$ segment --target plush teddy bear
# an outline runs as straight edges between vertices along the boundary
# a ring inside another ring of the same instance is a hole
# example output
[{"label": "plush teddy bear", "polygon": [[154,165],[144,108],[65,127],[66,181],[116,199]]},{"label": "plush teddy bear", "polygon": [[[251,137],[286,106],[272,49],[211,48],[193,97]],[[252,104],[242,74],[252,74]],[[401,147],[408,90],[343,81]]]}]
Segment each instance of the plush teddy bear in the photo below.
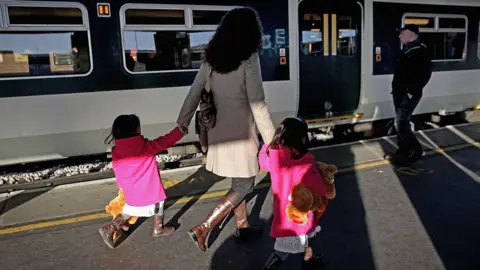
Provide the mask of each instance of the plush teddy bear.
[{"label": "plush teddy bear", "polygon": [[[113,199],[110,202],[105,208],[106,212],[111,214],[114,218],[120,214],[121,214],[123,208],[125,204],[125,200],[123,191],[120,189],[117,196]],[[135,224],[138,219],[138,217],[130,217],[121,228],[125,231],[129,231],[129,225],[131,225]]]},{"label": "plush teddy bear", "polygon": [[289,220],[298,224],[306,225],[308,218],[308,212],[311,211],[316,212],[316,223],[318,223],[319,219],[324,213],[328,204],[328,200],[335,198],[336,194],[334,183],[334,175],[337,171],[337,169],[334,165],[330,165],[317,161],[316,166],[325,182],[327,189],[325,196],[320,196],[312,192],[303,184],[298,184],[293,188],[289,198],[290,202],[286,209]]},{"label": "plush teddy bear", "polygon": [[336,191],[334,183],[334,176],[336,172],[337,174],[337,167],[333,165],[326,164],[322,162],[316,162],[316,166],[325,181],[325,182],[327,186],[327,192],[325,196],[327,199],[331,199],[335,198],[336,194]]}]

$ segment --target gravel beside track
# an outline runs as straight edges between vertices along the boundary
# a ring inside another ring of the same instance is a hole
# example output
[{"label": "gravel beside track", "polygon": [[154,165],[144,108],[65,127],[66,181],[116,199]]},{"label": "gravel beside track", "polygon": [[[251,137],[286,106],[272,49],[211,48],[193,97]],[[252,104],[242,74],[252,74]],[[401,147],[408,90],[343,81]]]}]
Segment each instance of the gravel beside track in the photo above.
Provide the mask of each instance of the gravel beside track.
[{"label": "gravel beside track", "polygon": [[[109,160],[94,160],[83,164],[71,165],[60,164],[50,168],[39,169],[37,170],[13,172],[0,172],[0,185],[9,185],[27,183],[42,180],[55,179],[99,172],[108,172],[112,171],[112,162]],[[186,155],[176,155],[160,154],[156,156],[156,158],[159,164],[173,163],[178,161],[198,158],[202,158],[202,154]]]}]

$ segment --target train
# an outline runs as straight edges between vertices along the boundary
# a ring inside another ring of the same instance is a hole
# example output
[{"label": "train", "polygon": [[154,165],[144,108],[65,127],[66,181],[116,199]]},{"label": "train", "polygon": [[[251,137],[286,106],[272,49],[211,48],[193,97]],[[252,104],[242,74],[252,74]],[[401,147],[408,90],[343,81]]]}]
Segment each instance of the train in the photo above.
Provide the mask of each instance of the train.
[{"label": "train", "polygon": [[[311,128],[338,125],[360,125],[395,117],[390,91],[396,58],[401,48],[396,29],[405,24],[417,24],[420,29],[420,37],[432,53],[433,75],[414,114],[445,114],[480,109],[480,0],[201,0],[119,0],[106,2],[89,0],[12,1],[0,0],[0,165],[4,165],[106,153],[110,148],[103,143],[114,118],[120,114],[134,113],[140,117],[144,134],[148,137],[158,136],[172,130],[184,99],[203,59],[203,52],[224,14],[233,8],[245,6],[254,8],[259,14],[264,30],[261,64],[267,105],[275,125],[286,117],[297,116],[306,119]],[[190,143],[198,140],[191,126],[190,133],[180,143]]]}]

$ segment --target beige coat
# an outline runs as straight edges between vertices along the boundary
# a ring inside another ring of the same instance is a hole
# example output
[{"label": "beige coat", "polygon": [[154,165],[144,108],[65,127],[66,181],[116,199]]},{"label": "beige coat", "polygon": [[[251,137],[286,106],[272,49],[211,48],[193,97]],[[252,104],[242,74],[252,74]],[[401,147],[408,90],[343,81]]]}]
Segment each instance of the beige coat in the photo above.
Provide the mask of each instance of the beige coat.
[{"label": "beige coat", "polygon": [[[217,120],[215,128],[208,132],[208,151],[206,165],[206,169],[220,176],[229,177],[253,177],[259,172],[258,159],[259,144],[255,124],[258,128],[263,139],[267,144],[272,140],[275,131],[266,105],[261,73],[259,56],[255,53],[246,61],[241,64],[238,69],[227,74],[212,72],[211,83],[211,89],[217,109]],[[177,120],[178,124],[190,123],[199,104],[201,93],[205,86],[209,68],[208,64],[203,64],[200,69],[190,90],[185,100]]]}]

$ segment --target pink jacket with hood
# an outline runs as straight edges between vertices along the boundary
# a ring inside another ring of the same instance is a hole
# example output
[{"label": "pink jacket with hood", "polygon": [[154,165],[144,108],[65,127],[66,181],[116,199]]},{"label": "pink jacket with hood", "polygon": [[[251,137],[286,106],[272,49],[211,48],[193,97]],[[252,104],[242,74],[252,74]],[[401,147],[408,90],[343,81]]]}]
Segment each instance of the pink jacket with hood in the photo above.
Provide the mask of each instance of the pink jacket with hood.
[{"label": "pink jacket with hood", "polygon": [[271,184],[274,197],[274,215],[270,235],[275,238],[306,235],[314,231],[316,226],[312,212],[308,212],[308,222],[304,225],[297,224],[289,220],[286,211],[289,200],[289,196],[294,186],[301,182],[310,190],[321,196],[326,195],[326,185],[316,167],[315,160],[312,154],[308,153],[299,159],[293,159],[290,149],[286,148],[273,149],[269,148],[269,154],[267,155],[266,150],[268,146],[264,144],[259,154],[259,159],[260,167],[265,171],[270,172],[271,178]]},{"label": "pink jacket with hood", "polygon": [[140,135],[124,139],[115,140],[115,145],[112,150],[113,169],[115,174],[117,184],[119,188],[123,189],[126,203],[131,206],[148,206],[163,201],[167,198],[164,188],[161,181],[156,160],[156,154],[165,150],[173,145],[183,137],[178,127],[164,136],[161,136],[154,140],[149,140]]}]

